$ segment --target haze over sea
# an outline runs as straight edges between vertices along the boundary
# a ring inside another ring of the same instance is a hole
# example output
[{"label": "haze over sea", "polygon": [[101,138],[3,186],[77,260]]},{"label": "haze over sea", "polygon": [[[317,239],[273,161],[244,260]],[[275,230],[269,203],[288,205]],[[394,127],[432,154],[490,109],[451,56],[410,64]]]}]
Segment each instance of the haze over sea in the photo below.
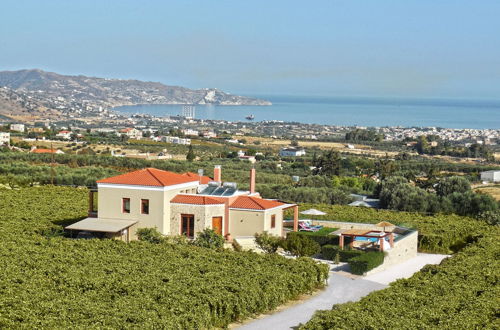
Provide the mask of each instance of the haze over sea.
[{"label": "haze over sea", "polygon": [[[311,123],[328,125],[381,127],[389,126],[461,128],[490,129],[500,129],[500,100],[470,100],[379,98],[316,97],[282,96],[258,96],[272,102],[273,106],[230,106],[196,105],[196,118],[232,121],[246,121],[245,116],[254,115],[255,121],[276,120],[291,122]],[[159,116],[175,116],[180,114],[183,105],[138,105],[114,108],[118,111],[131,114],[144,113]]]}]

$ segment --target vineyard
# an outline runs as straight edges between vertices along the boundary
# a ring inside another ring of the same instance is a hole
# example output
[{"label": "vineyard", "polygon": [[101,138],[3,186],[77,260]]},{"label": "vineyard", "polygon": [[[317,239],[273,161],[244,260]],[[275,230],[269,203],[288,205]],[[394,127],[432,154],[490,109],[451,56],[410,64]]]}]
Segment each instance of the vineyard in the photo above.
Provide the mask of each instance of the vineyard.
[{"label": "vineyard", "polygon": [[62,225],[72,222],[85,216],[87,190],[45,186],[18,190],[0,190],[0,312],[0,328],[201,328],[224,327],[230,323],[273,309],[287,301],[323,286],[328,275],[327,268],[307,258],[292,260],[275,255],[259,255],[249,252],[216,251],[192,246],[135,242],[129,244],[110,240],[75,240],[64,238],[60,231]]},{"label": "vineyard", "polygon": [[334,306],[331,311],[320,311],[306,324],[301,329],[307,330],[320,329],[481,329],[498,329],[500,325],[498,318],[498,298],[500,294],[499,278],[500,262],[499,258],[500,252],[500,229],[492,226],[478,242],[466,248],[452,257],[443,261],[441,265],[428,265],[409,279],[399,280],[386,289],[372,293],[358,302]]}]

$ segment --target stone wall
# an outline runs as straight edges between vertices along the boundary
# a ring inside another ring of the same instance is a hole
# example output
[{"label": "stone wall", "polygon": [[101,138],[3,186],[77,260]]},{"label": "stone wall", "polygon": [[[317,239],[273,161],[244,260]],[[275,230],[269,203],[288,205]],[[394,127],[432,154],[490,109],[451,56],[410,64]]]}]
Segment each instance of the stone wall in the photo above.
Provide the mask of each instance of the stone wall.
[{"label": "stone wall", "polygon": [[[203,231],[206,228],[212,228],[212,217],[224,217],[224,204],[216,205],[200,205],[178,204],[172,203],[170,206],[170,211],[171,215],[170,222],[170,231],[171,235],[180,235],[181,229],[181,214],[194,214],[194,235],[196,238],[196,233]],[[224,226],[224,220],[223,223]]]},{"label": "stone wall", "polygon": [[383,264],[376,268],[369,271],[366,275],[373,274],[384,270],[392,266],[403,262],[413,258],[417,256],[418,238],[418,231],[414,231],[397,240],[394,244],[394,247],[387,251],[385,251],[385,256]]}]

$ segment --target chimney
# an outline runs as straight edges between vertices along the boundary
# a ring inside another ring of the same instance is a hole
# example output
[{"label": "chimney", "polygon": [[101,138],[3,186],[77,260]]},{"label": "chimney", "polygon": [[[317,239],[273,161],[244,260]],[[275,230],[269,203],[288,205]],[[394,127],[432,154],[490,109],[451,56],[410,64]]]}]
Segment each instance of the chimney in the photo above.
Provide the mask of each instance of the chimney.
[{"label": "chimney", "polygon": [[215,165],[214,170],[214,181],[218,182],[222,182],[221,177],[221,165]]},{"label": "chimney", "polygon": [[255,168],[252,167],[250,171],[250,193],[253,194],[255,193],[255,182],[256,172]]}]

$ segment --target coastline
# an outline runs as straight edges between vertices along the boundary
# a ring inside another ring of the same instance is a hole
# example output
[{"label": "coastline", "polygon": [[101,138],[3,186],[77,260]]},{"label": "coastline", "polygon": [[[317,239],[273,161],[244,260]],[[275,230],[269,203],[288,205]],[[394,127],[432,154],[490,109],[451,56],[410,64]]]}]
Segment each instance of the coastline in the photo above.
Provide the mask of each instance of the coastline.
[{"label": "coastline", "polygon": [[[452,100],[436,100],[436,105],[429,100],[421,100],[417,102],[411,98],[403,102],[399,99],[368,102],[375,99],[332,98],[298,97],[287,98],[275,96],[268,98],[273,105],[233,105],[229,104],[219,105],[196,105],[196,119],[232,122],[245,122],[245,116],[254,115],[256,122],[266,122],[273,121],[287,123],[295,123],[347,127],[386,127],[409,128],[413,127],[424,128],[432,127],[454,129],[500,129],[500,101]],[[179,115],[184,104],[140,104],[140,105],[113,107],[112,111],[127,115],[139,114],[165,118]]]}]

